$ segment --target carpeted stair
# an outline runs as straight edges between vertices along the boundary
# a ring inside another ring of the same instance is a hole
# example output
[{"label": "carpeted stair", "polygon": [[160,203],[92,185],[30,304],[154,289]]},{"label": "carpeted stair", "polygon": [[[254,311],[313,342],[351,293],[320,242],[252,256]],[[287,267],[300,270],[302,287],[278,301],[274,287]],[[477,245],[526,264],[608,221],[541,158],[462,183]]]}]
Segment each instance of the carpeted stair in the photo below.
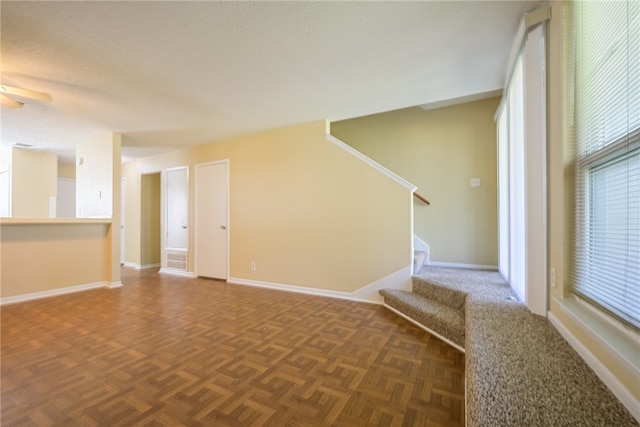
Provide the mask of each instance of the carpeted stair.
[{"label": "carpeted stair", "polygon": [[423,266],[413,278],[413,292],[386,289],[380,290],[387,307],[427,329],[465,351],[466,411],[466,423],[467,427],[486,426],[637,426],[640,425],[586,363],[573,349],[546,318],[532,314],[525,305],[514,298],[512,290],[497,272]]},{"label": "carpeted stair", "polygon": [[386,305],[427,328],[428,330],[461,350],[464,350],[465,322],[465,316],[464,309],[466,294],[440,286],[414,275],[413,280],[413,292],[387,289],[380,290],[380,294],[384,297]]}]

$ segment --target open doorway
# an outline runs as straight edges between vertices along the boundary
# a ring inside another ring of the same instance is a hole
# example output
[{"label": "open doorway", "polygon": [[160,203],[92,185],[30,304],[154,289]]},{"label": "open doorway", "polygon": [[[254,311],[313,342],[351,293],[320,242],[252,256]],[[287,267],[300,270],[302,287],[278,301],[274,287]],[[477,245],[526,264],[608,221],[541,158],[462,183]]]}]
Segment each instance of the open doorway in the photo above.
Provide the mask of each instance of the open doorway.
[{"label": "open doorway", "polygon": [[151,174],[145,174],[141,176],[141,255],[140,268],[146,268],[159,267],[161,263],[161,173],[153,173]]}]

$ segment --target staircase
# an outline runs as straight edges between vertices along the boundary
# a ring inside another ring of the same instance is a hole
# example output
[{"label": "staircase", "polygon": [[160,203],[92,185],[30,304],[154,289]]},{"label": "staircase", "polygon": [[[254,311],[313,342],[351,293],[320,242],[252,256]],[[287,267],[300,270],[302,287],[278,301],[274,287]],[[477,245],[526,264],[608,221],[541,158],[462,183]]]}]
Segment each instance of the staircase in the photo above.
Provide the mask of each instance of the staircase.
[{"label": "staircase", "polygon": [[460,269],[416,265],[411,292],[388,289],[379,290],[387,308],[427,330],[465,353],[465,392],[466,426],[471,427],[498,426],[549,426],[553,425],[606,426],[636,426],[640,425],[546,318],[532,314],[524,303],[517,300],[508,284],[497,271]]},{"label": "staircase", "polygon": [[414,255],[414,275],[412,279],[412,292],[390,289],[383,289],[379,291],[384,298],[385,305],[401,316],[409,319],[460,350],[464,352],[465,322],[465,307],[466,293],[448,287],[444,284],[419,275],[423,269],[426,256],[424,252],[417,251]]}]

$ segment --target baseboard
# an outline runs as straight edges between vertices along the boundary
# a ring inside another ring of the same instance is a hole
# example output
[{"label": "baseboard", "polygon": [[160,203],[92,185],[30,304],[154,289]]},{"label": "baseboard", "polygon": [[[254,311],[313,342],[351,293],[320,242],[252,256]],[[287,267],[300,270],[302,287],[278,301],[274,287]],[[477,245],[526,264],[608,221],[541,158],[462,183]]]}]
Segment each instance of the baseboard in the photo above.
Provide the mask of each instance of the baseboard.
[{"label": "baseboard", "polygon": [[156,263],[152,264],[138,265],[136,269],[140,270],[144,269],[155,268],[160,267],[162,265],[159,263]]},{"label": "baseboard", "polygon": [[159,271],[160,274],[166,274],[184,277],[193,278],[197,277],[195,273],[193,272],[186,271],[182,270],[176,270],[169,268],[161,268]]},{"label": "baseboard", "polygon": [[640,422],[640,403],[635,397],[597,357],[575,337],[550,310],[547,314],[548,319],[573,348],[594,371],[597,375],[634,417]]},{"label": "baseboard", "polygon": [[120,281],[115,282],[107,283],[105,286],[106,288],[111,289],[122,287],[124,286],[122,282]]},{"label": "baseboard", "polygon": [[459,268],[466,269],[487,270],[498,271],[498,265],[484,265],[476,264],[456,263],[444,262],[432,261],[428,264],[431,266],[440,267]]},{"label": "baseboard", "polygon": [[[383,304],[384,307],[389,310],[401,317],[433,335],[460,351],[465,353],[465,349],[434,331],[422,324],[411,318],[407,316],[403,313],[386,304]],[[466,397],[466,390],[465,395]]]},{"label": "baseboard", "polygon": [[383,304],[384,298],[380,295],[378,291],[385,288],[388,289],[404,290],[409,291],[412,289],[412,264],[405,267],[370,284],[355,290],[351,295],[351,299],[366,302],[381,304]]},{"label": "baseboard", "polygon": [[384,288],[390,288],[402,290],[410,290],[412,285],[411,276],[411,264],[387,276],[358,289],[352,292],[338,291],[317,288],[313,288],[269,282],[233,277],[229,277],[227,281],[228,283],[258,287],[327,297],[377,304],[383,304],[383,297],[379,295],[378,290]]},{"label": "baseboard", "polygon": [[132,268],[137,270],[140,269],[140,264],[131,262],[123,262],[121,265],[128,268]]},{"label": "baseboard", "polygon": [[125,262],[121,264],[125,267],[132,268],[136,270],[139,270],[151,268],[156,268],[161,266],[161,264],[159,263],[141,265],[141,264],[129,262]]},{"label": "baseboard", "polygon": [[60,288],[12,296],[0,298],[0,305],[12,304],[32,300],[72,293],[95,289],[102,288],[110,288],[110,283],[102,281],[104,282],[97,282],[86,284],[77,285]]},{"label": "baseboard", "polygon": [[248,279],[232,277],[227,278],[227,283],[243,285],[292,292],[335,298],[352,300],[352,294],[347,292],[305,287],[300,286],[283,284],[271,282],[259,281]]}]

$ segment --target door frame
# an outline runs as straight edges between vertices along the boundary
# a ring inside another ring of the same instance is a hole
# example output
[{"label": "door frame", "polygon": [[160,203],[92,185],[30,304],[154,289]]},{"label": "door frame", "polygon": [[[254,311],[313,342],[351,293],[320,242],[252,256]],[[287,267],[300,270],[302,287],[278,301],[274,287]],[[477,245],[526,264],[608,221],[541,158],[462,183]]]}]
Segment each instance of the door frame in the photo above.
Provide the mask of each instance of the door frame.
[{"label": "door frame", "polygon": [[230,161],[228,158],[220,160],[196,164],[194,168],[195,170],[194,218],[194,267],[195,275],[199,277],[198,268],[198,250],[199,228],[198,219],[199,199],[198,195],[199,185],[199,168],[219,164],[226,164],[226,185],[227,189],[226,208],[227,223],[226,244],[226,274],[224,279],[228,280],[230,276],[230,234],[231,230],[230,207]]},{"label": "door frame", "polygon": [[[185,254],[187,260],[190,255],[191,235],[190,225],[191,219],[191,215],[190,206],[191,202],[190,185],[191,176],[189,165],[168,168],[161,170],[161,248],[161,268],[165,270],[173,270],[167,266],[167,252],[179,252]],[[173,248],[167,246],[168,220],[169,201],[168,188],[169,180],[168,173],[180,170],[186,170],[187,192],[187,239],[185,248]],[[189,270],[188,261],[183,271],[188,272]]]}]

